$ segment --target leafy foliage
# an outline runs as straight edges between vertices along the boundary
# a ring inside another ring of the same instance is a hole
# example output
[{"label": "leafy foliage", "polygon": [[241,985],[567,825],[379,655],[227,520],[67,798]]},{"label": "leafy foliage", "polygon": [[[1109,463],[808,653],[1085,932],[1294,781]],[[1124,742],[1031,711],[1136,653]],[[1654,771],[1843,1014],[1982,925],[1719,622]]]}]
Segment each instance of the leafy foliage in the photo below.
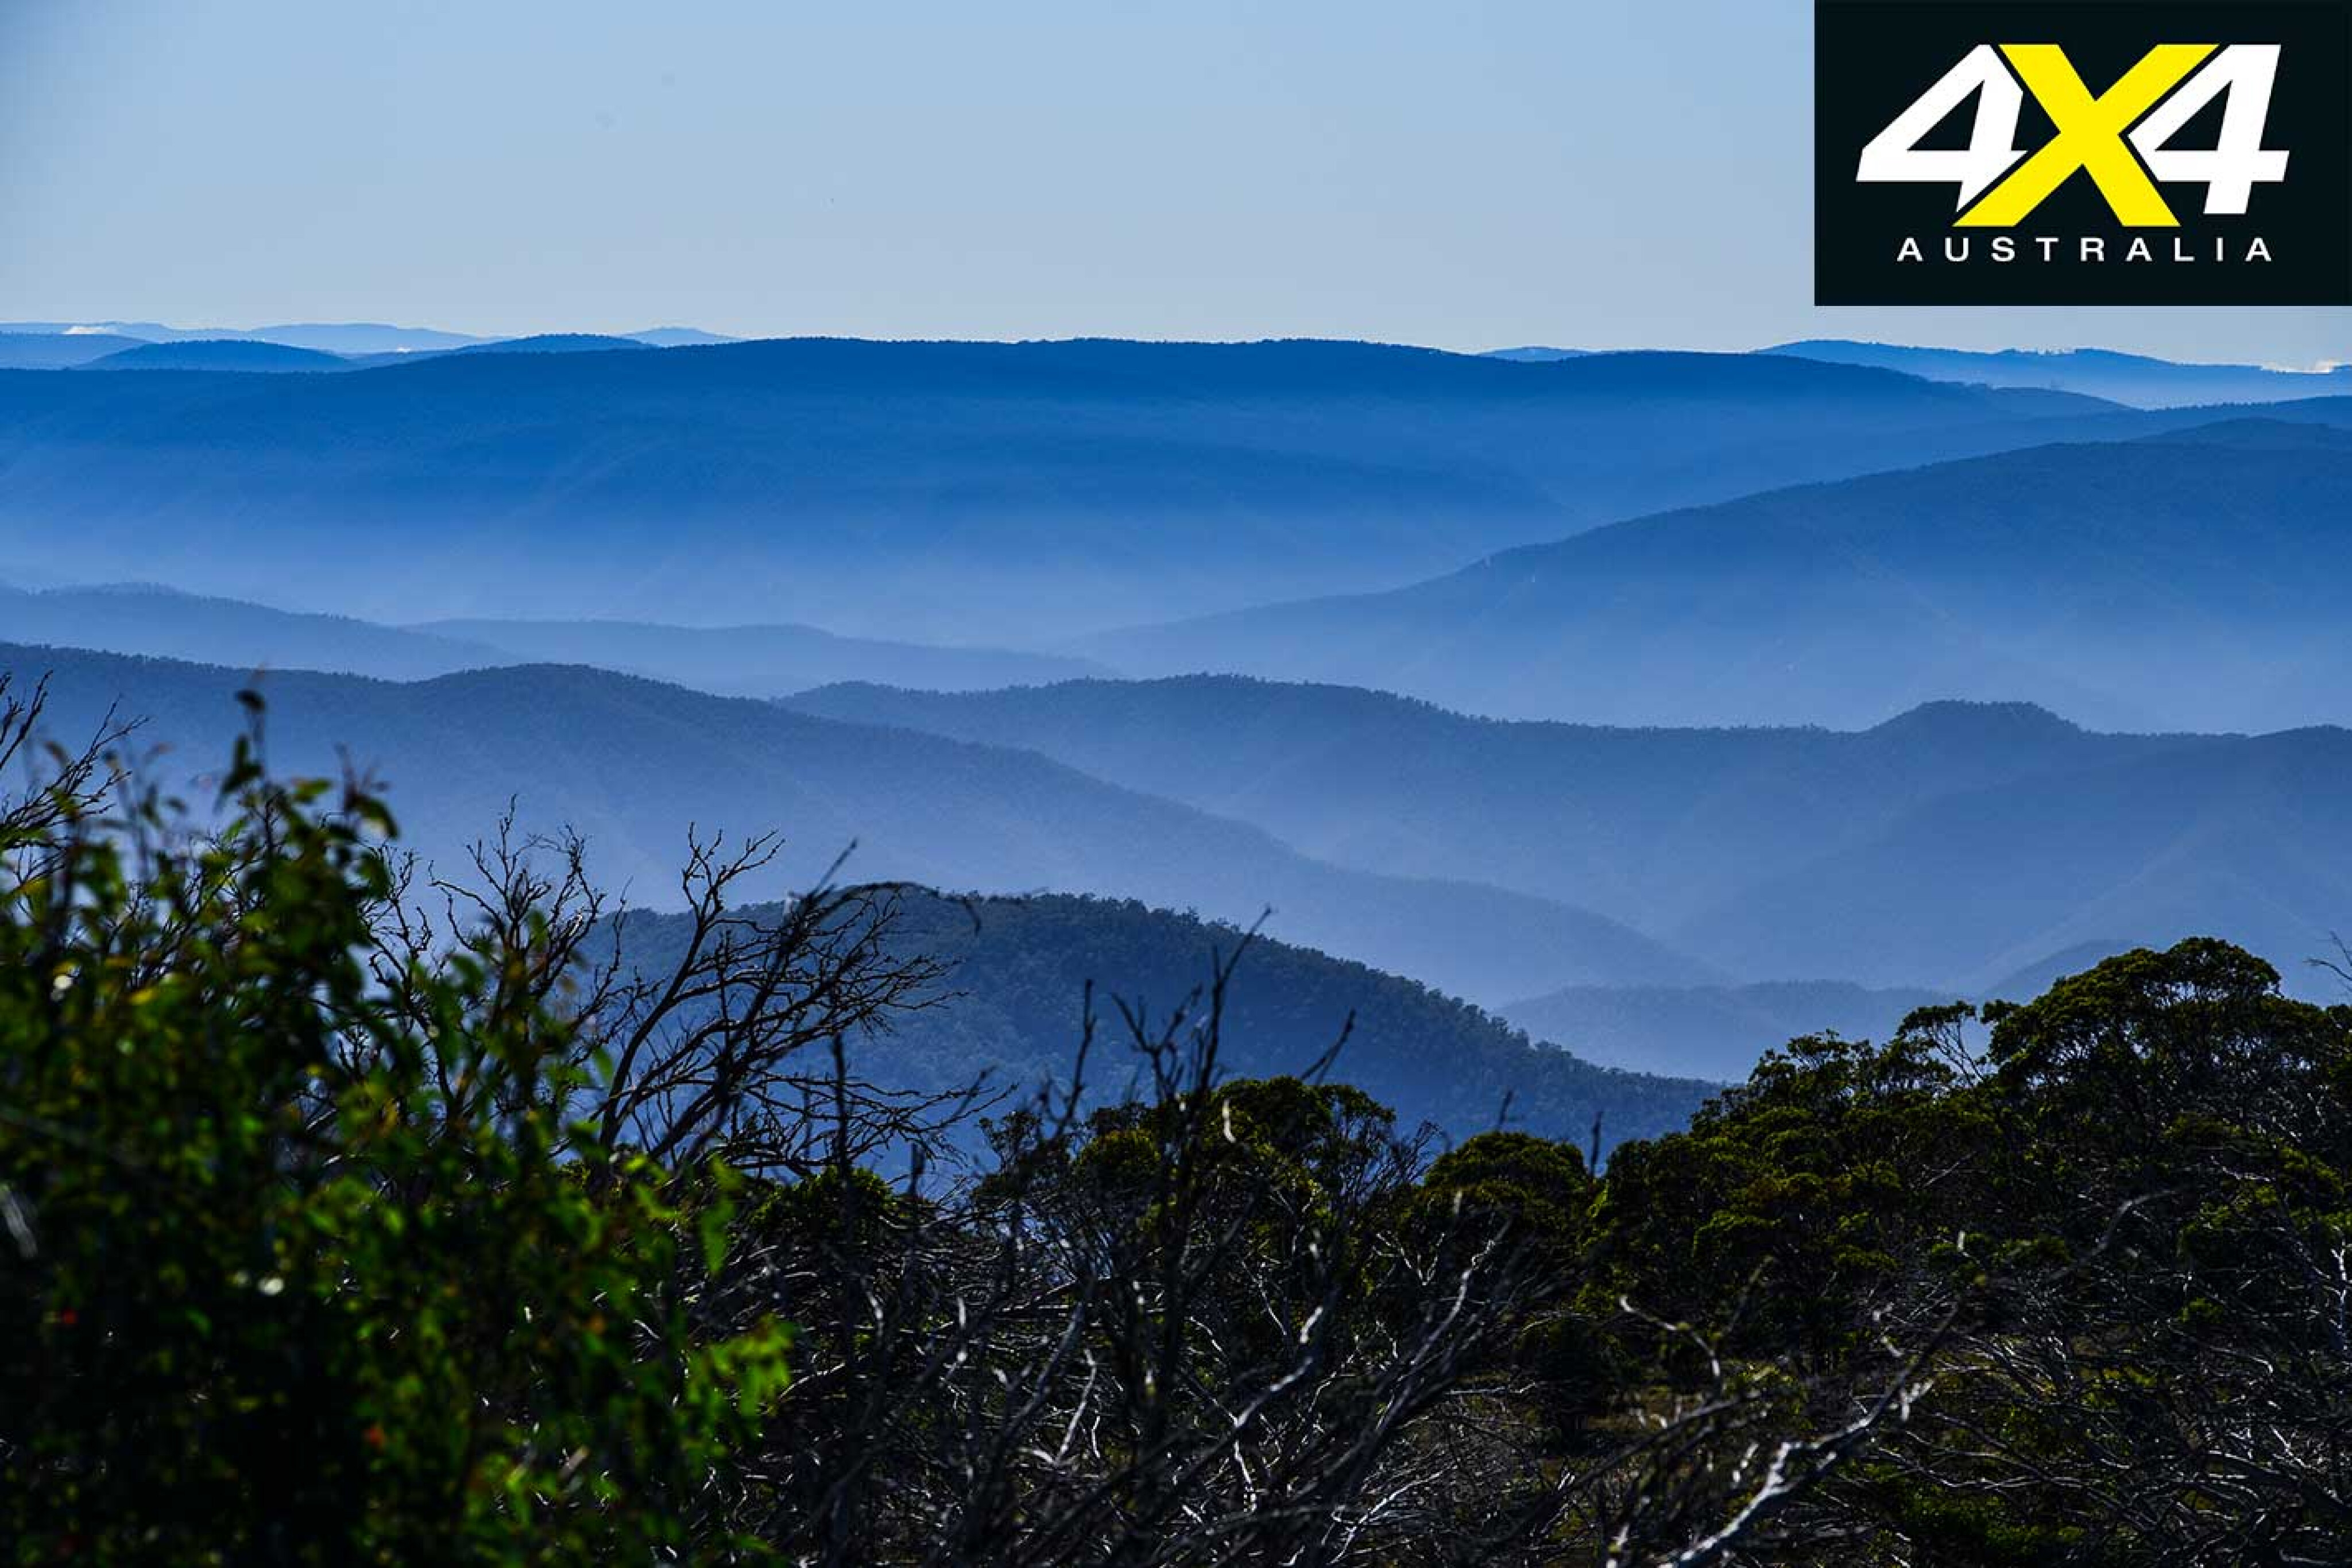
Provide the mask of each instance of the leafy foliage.
[{"label": "leafy foliage", "polygon": [[1601,1269],[1593,1288],[1655,1304],[1661,1348],[1685,1323],[1713,1323],[1706,1354],[1808,1373],[1817,1388],[1852,1385],[1903,1345],[1916,1364],[1916,1394],[1858,1463],[1797,1509],[1775,1560],[1817,1562],[2156,1563],[2332,1561],[2352,1530],[2352,1353],[2344,1330],[2352,1299],[2352,1156],[2345,1098],[2352,1090],[2352,1010],[2287,1000],[2271,967],[2221,942],[2201,939],[2123,955],[2061,982],[2032,1005],[1988,1009],[1992,1045],[1982,1061],[1956,1049],[1965,1009],[1923,1010],[1886,1046],[1800,1040],[1703,1114],[1687,1134],[1619,1152],[1602,1195]]},{"label": "leafy foliage", "polygon": [[145,853],[120,835],[0,832],[16,871],[0,889],[0,1529],[20,1561],[507,1562],[630,1559],[684,1544],[705,1475],[785,1386],[784,1334],[772,1321],[719,1337],[694,1329],[702,1278],[724,1252],[729,1179],[715,1166],[681,1185],[639,1157],[574,1141],[562,1121],[572,1074],[562,1020],[506,1001],[511,977],[463,954],[409,976],[402,1007],[393,1006],[367,967],[389,872],[362,833],[385,822],[364,796],[321,816],[320,787],[273,789],[248,765],[227,780],[244,812],[215,842]]}]

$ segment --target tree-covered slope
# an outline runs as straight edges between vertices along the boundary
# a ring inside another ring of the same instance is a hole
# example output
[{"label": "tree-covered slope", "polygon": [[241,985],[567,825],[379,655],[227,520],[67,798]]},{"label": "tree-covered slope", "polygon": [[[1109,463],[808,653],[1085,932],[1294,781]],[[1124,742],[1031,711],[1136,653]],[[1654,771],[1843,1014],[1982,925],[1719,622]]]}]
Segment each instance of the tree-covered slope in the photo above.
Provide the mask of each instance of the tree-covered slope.
[{"label": "tree-covered slope", "polygon": [[340,371],[351,370],[351,362],[340,356],[316,350],[252,340],[228,339],[145,343],[116,351],[75,368],[108,371],[161,371],[257,373]]},{"label": "tree-covered slope", "polygon": [[[950,972],[924,996],[926,1005],[854,1043],[853,1070],[877,1082],[945,1092],[985,1074],[1015,1103],[1050,1080],[1067,1085],[1081,1039],[1089,983],[1100,1025],[1085,1080],[1097,1103],[1120,1099],[1146,1069],[1124,1037],[1118,1004],[1136,1006],[1156,1029],[1181,1008],[1195,1019],[1218,958],[1234,959],[1244,932],[1124,900],[1055,895],[964,901],[911,889],[903,895],[893,951],[944,959]],[[1457,1141],[1501,1124],[1582,1145],[1599,1116],[1604,1145],[1679,1130],[1710,1091],[1708,1083],[1598,1067],[1423,984],[1260,936],[1240,953],[1227,996],[1222,1039],[1223,1071],[1238,1078],[1304,1073],[1339,1047],[1328,1071]],[[625,918],[621,943],[631,962],[656,973],[683,939],[685,915],[642,914]]]}]

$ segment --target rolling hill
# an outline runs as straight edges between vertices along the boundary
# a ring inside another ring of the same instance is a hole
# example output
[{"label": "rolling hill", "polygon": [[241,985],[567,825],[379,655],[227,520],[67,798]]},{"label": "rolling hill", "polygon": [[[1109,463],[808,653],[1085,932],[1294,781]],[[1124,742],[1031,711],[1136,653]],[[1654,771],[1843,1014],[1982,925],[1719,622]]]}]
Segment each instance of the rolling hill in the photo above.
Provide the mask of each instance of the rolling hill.
[{"label": "rolling hill", "polygon": [[[1269,935],[1349,956],[1486,1003],[1580,982],[1700,983],[1713,973],[1616,922],[1557,903],[1451,879],[1395,877],[1332,866],[1300,854],[1259,830],[1097,780],[1032,753],[811,716],[577,666],[530,665],[397,683],[296,672],[268,675],[267,757],[279,773],[335,778],[352,767],[378,778],[412,847],[454,865],[513,802],[524,832],[575,828],[590,839],[597,879],[654,907],[671,898],[689,831],[789,834],[783,852],[745,896],[773,896],[810,883],[854,846],[845,874],[993,893],[1102,892],[1246,924],[1271,907]],[[241,720],[233,695],[247,678],[233,669],[0,644],[0,668],[26,682],[51,674],[50,731],[68,742],[89,733],[110,708],[146,720],[134,743],[153,782],[180,787],[219,772]]]},{"label": "rolling hill", "polygon": [[2269,957],[2302,993],[2340,999],[2341,987],[2309,969],[2311,960],[2334,954],[2334,934],[2352,928],[2352,811],[2332,782],[2352,765],[2352,731],[2319,728],[2215,741],[2073,773],[2047,786],[1965,790],[1922,806],[1863,842],[1836,850],[1795,872],[1769,878],[1674,930],[1696,950],[1741,974],[1788,973],[1790,960],[1817,958],[1828,938],[1843,958],[1838,974],[1879,986],[1938,976],[1979,994],[2058,952],[2126,944],[2163,946],[2184,936],[2221,936]]},{"label": "rolling hill", "polygon": [[428,623],[415,630],[486,646],[516,662],[583,664],[664,680],[721,695],[775,696],[848,679],[946,692],[1034,685],[1101,672],[1101,666],[1076,658],[981,648],[944,647],[837,636],[809,626],[776,625],[690,628],[619,622],[460,620]]},{"label": "rolling hill", "polygon": [[2326,728],[2268,736],[2095,734],[2026,705],[1931,704],[1866,729],[1641,729],[1480,720],[1374,692],[1209,676],[1143,683],[1079,682],[1028,691],[950,695],[849,687],[807,693],[791,702],[811,714],[1029,747],[1087,772],[1256,824],[1319,859],[1406,875],[1458,877],[1609,913],[1748,980],[1835,979],[1877,987],[1932,987],[1977,997],[2046,955],[2086,943],[2116,947],[2217,934],[2263,951],[2295,979],[2352,911],[2352,812],[2322,780],[2330,768],[2352,767],[2352,732]]},{"label": "rolling hill", "polygon": [[269,373],[349,371],[352,362],[340,356],[320,350],[265,341],[240,340],[189,340],[142,344],[116,351],[77,367],[85,370],[118,371],[150,371],[261,372]]},{"label": "rolling hill", "polygon": [[[1391,592],[1291,603],[1086,640],[1078,646],[1132,674],[1216,670],[1391,689],[1475,713],[1626,724],[1822,724],[1851,727],[1936,698],[2027,699],[2105,728],[2260,729],[2341,717],[2352,645],[2332,562],[2343,517],[2352,515],[2352,453],[2323,443],[2250,444],[2231,428],[2205,440],[2192,428],[2158,439],[2056,444],[1759,496],[1620,523],[1549,545],[1499,553],[1452,575]],[[2352,399],[2281,406],[2299,423],[2352,425]]]},{"label": "rolling hill", "polygon": [[[1242,933],[1129,901],[1058,896],[961,901],[917,891],[906,894],[892,951],[942,959],[953,967],[925,1009],[851,1044],[853,1066],[878,1082],[945,1093],[984,1075],[1017,1098],[1051,1080],[1066,1084],[1080,1039],[1087,986],[1092,981],[1102,1030],[1087,1076],[1095,1102],[1118,1098],[1134,1081],[1140,1063],[1120,1038],[1117,1002],[1136,1005],[1156,1027],[1204,984],[1218,955],[1232,957]],[[1262,937],[1243,953],[1228,997],[1221,1060],[1229,1077],[1304,1073],[1347,1035],[1329,1073],[1397,1109],[1406,1128],[1424,1119],[1455,1141],[1502,1124],[1583,1144],[1600,1117],[1603,1145],[1682,1128],[1709,1092],[1706,1083],[1605,1069],[1530,1039],[1496,1018],[1412,981]],[[623,950],[650,970],[682,940],[682,916],[642,914],[623,922]]]},{"label": "rolling hill", "polygon": [[2332,424],[2267,417],[2256,411],[2242,417],[2199,425],[2189,431],[2160,433],[2142,439],[2160,444],[2192,443],[2198,444],[2232,446],[2252,450],[2305,450],[2352,452],[2352,423]]},{"label": "rolling hill", "polygon": [[2014,446],[2113,413],[2112,405],[2055,393],[1960,389],[1871,369],[1755,355],[1611,354],[1539,364],[1356,343],[907,343],[785,340],[630,353],[435,353],[333,377],[0,376],[0,556],[54,577],[160,579],[199,592],[282,600],[390,621],[478,616],[812,622],[863,635],[1013,643],[1307,594],[1395,587],[1491,552],[1665,506],[1726,498],[1766,486]]},{"label": "rolling hill", "polygon": [[25,591],[0,586],[0,632],[23,643],[159,656],[246,669],[296,669],[410,680],[465,670],[530,663],[575,663],[667,680],[721,695],[776,695],[846,679],[961,690],[1069,678],[1100,668],[1073,658],[836,637],[814,628],[779,625],[708,629],[615,622],[479,622],[404,628],[134,584]]},{"label": "rolling hill", "polygon": [[1369,690],[1207,676],[1131,683],[1088,681],[1024,691],[946,695],[848,685],[788,699],[797,710],[850,722],[898,726],[1034,750],[1093,776],[1254,823],[1323,859],[1459,876],[1606,908],[1660,929],[1694,917],[1764,877],[1795,873],[1831,849],[1865,841],[1927,804],[1972,789],[2022,790],[2117,759],[2163,757],[2197,738],[2093,735],[2032,707],[1935,705],[1862,732],[1782,728],[1658,729],[1484,720]]},{"label": "rolling hill", "polygon": [[234,600],[193,595],[150,584],[117,584],[26,591],[0,587],[0,634],[14,643],[181,659],[245,670],[288,668],[363,674],[391,679],[413,679],[519,660],[480,644],[337,616],[292,612]]},{"label": "rolling hill", "polygon": [[576,353],[644,350],[656,345],[632,338],[586,333],[548,333],[469,344],[450,350],[452,354],[467,355],[527,353]]}]

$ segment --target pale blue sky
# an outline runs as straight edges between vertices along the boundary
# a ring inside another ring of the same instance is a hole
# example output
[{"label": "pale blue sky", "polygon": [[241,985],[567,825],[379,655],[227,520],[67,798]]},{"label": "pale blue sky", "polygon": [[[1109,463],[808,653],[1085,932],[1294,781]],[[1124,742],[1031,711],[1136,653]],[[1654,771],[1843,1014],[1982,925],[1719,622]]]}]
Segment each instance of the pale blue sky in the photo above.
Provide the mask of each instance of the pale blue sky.
[{"label": "pale blue sky", "polygon": [[1872,336],[1969,346],[2105,344],[2190,357],[2298,363],[2352,358],[2352,311],[1815,311],[1809,302],[1810,0],[0,0],[0,319],[151,319],[183,324],[368,319],[494,333],[690,324],[744,335],[1360,337],[1471,349],[1527,342],[1744,348],[1799,335]]}]

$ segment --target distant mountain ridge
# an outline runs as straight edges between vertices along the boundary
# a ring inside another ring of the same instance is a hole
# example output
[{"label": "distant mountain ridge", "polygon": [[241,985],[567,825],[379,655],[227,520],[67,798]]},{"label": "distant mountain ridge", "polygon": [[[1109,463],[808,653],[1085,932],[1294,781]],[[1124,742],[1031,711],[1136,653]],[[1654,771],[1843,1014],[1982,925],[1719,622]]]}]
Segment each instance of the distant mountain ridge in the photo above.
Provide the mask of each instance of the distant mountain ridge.
[{"label": "distant mountain ridge", "polygon": [[351,368],[348,360],[335,354],[271,342],[240,339],[224,340],[182,339],[166,342],[144,343],[113,352],[76,368],[93,371],[189,371],[253,372],[342,371]]},{"label": "distant mountain ridge", "polygon": [[2141,438],[2151,443],[2224,445],[2253,450],[2352,450],[2352,424],[2328,424],[2271,417],[2256,411],[2242,417]]},{"label": "distant mountain ridge", "polygon": [[561,353],[643,350],[656,346],[648,342],[629,337],[584,333],[548,333],[469,344],[450,351],[457,355],[471,355],[515,353]]},{"label": "distant mountain ridge", "polygon": [[513,661],[582,664],[649,676],[722,695],[778,696],[845,678],[836,672],[858,671],[852,678],[895,685],[956,691],[1035,685],[1106,673],[1100,665],[1078,658],[982,648],[935,646],[841,637],[814,628],[789,625],[688,628],[611,621],[554,622],[461,620],[425,624],[417,631],[492,647]]},{"label": "distant mountain ridge", "polygon": [[218,327],[181,328],[140,321],[104,321],[100,322],[19,322],[0,324],[0,332],[50,336],[68,336],[103,333],[140,341],[166,342],[196,340],[244,340],[270,342],[343,355],[442,350],[488,340],[477,336],[437,329],[373,323],[293,323],[247,329]]},{"label": "distant mountain ridge", "polygon": [[1545,362],[1588,356],[1594,350],[1531,345],[1487,350],[1486,357],[1526,362]]},{"label": "distant mountain ridge", "polygon": [[250,671],[275,668],[350,671],[389,679],[415,679],[517,660],[482,644],[337,616],[289,612],[232,600],[194,595],[148,584],[114,584],[26,591],[0,586],[0,625],[9,642],[184,660]]},{"label": "distant mountain ridge", "polygon": [[[855,633],[1002,643],[1306,592],[1398,585],[1490,552],[1674,502],[1723,498],[1767,485],[2009,446],[2116,412],[2089,399],[1950,387],[1879,371],[1753,355],[1612,354],[1533,364],[1362,343],[894,343],[803,340],[608,353],[408,354],[397,367],[271,382],[0,375],[0,553],[57,576],[161,576],[197,591],[315,601],[315,582],[338,584],[336,609],[401,622],[479,614],[651,619],[681,599],[709,620],[816,622]],[[300,581],[279,566],[292,539],[306,555]]]},{"label": "distant mountain ridge", "polygon": [[0,331],[0,370],[55,370],[74,368],[141,345],[143,340],[110,333],[98,332],[71,334]]},{"label": "distant mountain ridge", "polygon": [[[641,347],[706,346],[741,340],[688,327],[665,327],[625,334],[555,333],[491,337],[373,323],[313,323],[245,329],[183,329],[150,322],[68,323],[24,322],[0,325],[0,369],[66,369],[137,347],[236,343],[271,345],[320,353],[346,367],[364,368],[405,362],[458,351],[558,352]],[[154,352],[114,368],[214,368],[254,371],[291,368],[298,362],[254,353],[242,363],[215,350],[207,363]],[[310,368],[333,368],[322,360]]]},{"label": "distant mountain ridge", "polygon": [[[1260,830],[1090,778],[1034,753],[802,715],[782,708],[574,666],[524,665],[397,683],[286,670],[267,675],[268,759],[278,772],[338,779],[350,768],[378,775],[411,846],[454,862],[514,804],[524,835],[572,826],[591,838],[599,881],[656,906],[672,898],[689,827],[737,836],[779,830],[790,836],[783,855],[740,894],[770,898],[810,884],[855,844],[848,875],[990,893],[1098,892],[1248,925],[1271,908],[1268,934],[1417,977],[1458,996],[1490,1003],[1577,981],[1703,984],[1718,974],[1615,921],[1564,904],[1446,878],[1400,878],[1329,865],[1293,851]],[[244,671],[168,661],[0,644],[0,667],[26,682],[51,674],[50,732],[71,743],[112,712],[143,719],[138,748],[167,747],[149,769],[153,781],[188,789],[222,769],[242,716],[233,695],[251,679]]]},{"label": "distant mountain ridge", "polygon": [[[1935,698],[2027,698],[2104,728],[2269,729],[2343,716],[2352,641],[2332,572],[2313,570],[2335,553],[2338,519],[2352,515],[2352,454],[2330,441],[2245,443],[2235,423],[2210,439],[2187,417],[2168,438],[2057,444],[1656,514],[1539,546],[1499,552],[1461,571],[1382,594],[1320,599],[1086,639],[1076,647],[1134,675],[1213,670],[1395,690],[1473,713],[1624,724],[1822,723],[1848,728]],[[2271,417],[2352,429],[2352,398],[2273,405]]]},{"label": "distant mountain ridge", "polygon": [[[2009,389],[2066,392],[2145,408],[2294,399],[2352,391],[2352,363],[2305,371],[2263,365],[2188,362],[2101,349],[1971,350],[1846,340],[1801,340],[1759,350],[1759,353],[1885,369],[1933,381]],[[37,368],[73,360],[64,345],[78,338],[112,339],[117,348],[145,342],[248,340],[308,349],[373,362],[401,356],[533,341],[551,345],[568,339],[619,346],[632,341],[662,347],[719,345],[745,340],[688,327],[667,326],[612,334],[563,332],[487,336],[374,323],[300,323],[245,329],[172,327],[154,322],[0,322],[0,340],[39,340],[44,349],[0,347],[0,368]],[[1587,357],[1607,350],[1532,345],[1486,350],[1484,358],[1536,364]]]},{"label": "distant mountain ridge", "polygon": [[2290,371],[2263,366],[2183,362],[2102,350],[1973,351],[1833,340],[1810,340],[1781,344],[1759,352],[1887,369],[1939,381],[2011,388],[2043,388],[2095,396],[2137,407],[2158,408],[2233,402],[2265,402],[2352,393],[2352,363],[2318,371]]},{"label": "distant mountain ridge", "polygon": [[1644,729],[1481,720],[1375,692],[1219,676],[1135,683],[1082,682],[1026,691],[947,695],[849,687],[806,693],[789,705],[821,716],[1030,748],[1087,773],[1257,825],[1321,860],[1406,875],[1452,875],[1598,910],[1650,932],[1745,980],[1824,979],[1979,996],[2051,954],[2088,944],[2161,946],[2186,935],[2221,935],[2263,952],[2305,990],[2316,983],[2304,961],[2326,954],[2352,902],[2352,803],[2324,781],[2330,768],[2352,768],[2352,731],[2329,727],[2263,736],[2098,734],[2023,704],[1933,703],[1860,731],[1795,728]]},{"label": "distant mountain ridge", "polygon": [[402,629],[348,617],[294,612],[225,598],[194,595],[143,584],[21,591],[0,585],[0,632],[26,643],[173,658],[243,669],[295,669],[411,680],[473,669],[535,663],[579,664],[670,681],[718,695],[774,696],[846,679],[954,690],[1023,685],[1103,673],[1087,661],[1045,654],[842,638],[808,626],[758,625],[708,629],[615,622],[467,622]]},{"label": "distant mountain ridge", "polygon": [[[52,338],[111,335],[126,341],[163,342],[194,340],[246,340],[272,342],[350,356],[446,350],[475,345],[521,340],[530,334],[474,334],[434,329],[369,322],[293,323],[242,329],[217,327],[185,328],[135,321],[69,322],[0,322],[0,335]],[[743,340],[680,324],[614,334],[618,338],[664,347],[735,342]]]}]

